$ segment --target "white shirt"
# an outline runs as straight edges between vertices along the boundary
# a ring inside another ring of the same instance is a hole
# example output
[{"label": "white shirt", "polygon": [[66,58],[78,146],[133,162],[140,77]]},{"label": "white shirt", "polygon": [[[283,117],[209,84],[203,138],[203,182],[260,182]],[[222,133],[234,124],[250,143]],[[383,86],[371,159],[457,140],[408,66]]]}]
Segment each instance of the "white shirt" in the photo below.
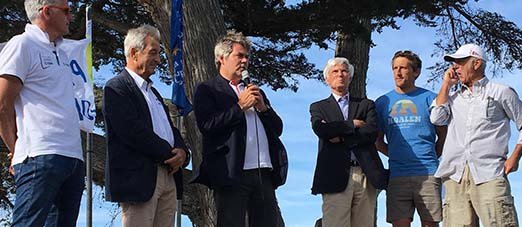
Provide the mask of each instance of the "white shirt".
[{"label": "white shirt", "polygon": [[[264,127],[256,112],[252,106],[251,108],[244,112],[246,120],[247,129],[245,153],[244,170],[262,168],[272,168],[272,166],[269,151],[268,141]],[[228,84],[230,85],[237,95],[245,89],[245,87],[243,83],[238,84],[237,87],[231,83]],[[255,132],[257,127],[257,133]]]},{"label": "white shirt", "polygon": [[169,143],[173,148],[175,140],[174,139],[173,132],[167,117],[168,117],[161,102],[153,92],[151,88],[152,86],[152,81],[149,82],[145,80],[133,71],[126,67],[127,72],[129,73],[142,93],[147,103],[152,121],[153,125],[153,130],[155,134]]},{"label": "white shirt", "polygon": [[53,43],[49,41],[48,34],[44,32],[36,25],[26,24],[25,32],[12,38],[6,45],[0,53],[0,75],[14,75],[24,84],[15,103],[17,137],[14,156],[12,161],[13,165],[21,163],[28,157],[50,154],[56,154],[83,160],[78,113],[75,106],[73,87],[72,74],[66,54],[60,47],[62,40],[60,39]]},{"label": "white shirt", "polygon": [[447,103],[438,106],[433,101],[430,119],[434,125],[448,125],[447,134],[439,167],[434,176],[439,177],[448,177],[458,182],[462,177],[465,164],[469,166],[471,174],[476,184],[487,182],[503,175],[504,164],[508,153],[508,142],[510,135],[510,120],[514,121],[516,127],[520,130],[522,126],[522,103],[515,92],[507,86],[491,82],[486,77],[474,83],[472,91],[464,85],[462,89],[451,95]]}]

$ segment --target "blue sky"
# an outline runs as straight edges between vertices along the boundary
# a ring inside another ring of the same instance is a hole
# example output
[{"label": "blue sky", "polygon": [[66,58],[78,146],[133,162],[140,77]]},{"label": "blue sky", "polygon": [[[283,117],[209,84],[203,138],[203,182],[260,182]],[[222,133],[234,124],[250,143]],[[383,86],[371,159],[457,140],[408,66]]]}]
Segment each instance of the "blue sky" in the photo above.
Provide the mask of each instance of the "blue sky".
[{"label": "blue sky", "polygon": [[[308,108],[311,103],[324,98],[330,95],[330,90],[325,84],[315,81],[300,80],[300,87],[298,92],[284,91],[273,92],[271,89],[265,88],[273,107],[280,115],[284,123],[284,131],[282,139],[288,151],[290,166],[287,183],[276,191],[287,227],[305,227],[312,226],[316,219],[321,217],[321,197],[311,195],[310,190],[317,152],[317,138],[311,130]],[[398,30],[385,29],[383,33],[373,33],[372,38],[377,47],[371,48],[367,84],[367,96],[373,100],[393,88],[393,82],[390,64],[390,60],[395,50],[408,49],[417,53],[423,61],[423,72],[417,82],[418,86],[432,89],[432,85],[426,85],[426,79],[430,72],[425,68],[434,64],[440,57],[430,57],[434,49],[434,43],[437,37],[436,30],[432,28],[419,28],[410,21],[398,21],[402,28]],[[522,25],[522,16],[518,16],[522,10],[522,5],[519,0],[483,0],[478,3],[472,3],[490,11],[498,12],[509,20],[514,21],[520,28]],[[118,212],[114,204],[103,202],[102,193],[98,188],[95,192],[94,205],[94,226],[107,226],[112,212]],[[313,48],[305,52],[307,56],[320,70],[334,54],[332,45],[330,50]],[[514,194],[516,207],[520,210],[522,206],[522,175],[517,172],[509,176]],[[494,78],[492,80],[511,85],[520,95],[522,92],[522,85],[520,81],[521,72],[517,71],[513,73],[505,72],[502,78]],[[380,192],[378,200],[378,226],[392,226],[385,222],[385,192]],[[161,83],[155,83],[164,97],[170,97],[171,88]],[[79,227],[85,225],[85,207],[83,203],[82,210],[78,222]],[[510,150],[512,149],[517,133],[513,133],[511,141]],[[191,226],[187,218],[183,218],[183,227]],[[120,226],[119,215],[115,221],[114,226]],[[413,226],[419,226],[417,216]],[[382,156],[384,164],[387,166],[387,159]],[[433,91],[438,92],[438,83]],[[105,71],[105,75],[111,72]]]}]

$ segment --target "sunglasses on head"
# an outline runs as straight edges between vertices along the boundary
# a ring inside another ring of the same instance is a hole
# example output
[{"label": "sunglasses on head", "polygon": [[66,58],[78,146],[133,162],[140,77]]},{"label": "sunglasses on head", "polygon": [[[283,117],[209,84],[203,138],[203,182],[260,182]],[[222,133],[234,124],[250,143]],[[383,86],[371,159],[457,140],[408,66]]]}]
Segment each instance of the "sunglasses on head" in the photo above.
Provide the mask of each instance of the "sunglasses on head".
[{"label": "sunglasses on head", "polygon": [[46,5],[39,9],[40,10],[42,10],[47,7],[48,8],[55,8],[61,10],[63,13],[67,15],[71,14],[71,8],[68,6],[51,5]]}]

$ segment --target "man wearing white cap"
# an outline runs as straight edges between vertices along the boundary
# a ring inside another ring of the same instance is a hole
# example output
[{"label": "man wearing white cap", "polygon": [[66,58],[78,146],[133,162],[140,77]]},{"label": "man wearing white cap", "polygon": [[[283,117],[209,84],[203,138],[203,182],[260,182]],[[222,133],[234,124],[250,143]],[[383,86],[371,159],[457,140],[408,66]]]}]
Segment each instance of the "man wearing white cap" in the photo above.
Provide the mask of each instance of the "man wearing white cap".
[{"label": "man wearing white cap", "polygon": [[[443,208],[443,216],[444,226],[479,226],[478,219],[482,222],[482,226],[518,226],[517,216],[507,175],[517,169],[522,150],[519,144],[510,157],[507,157],[510,132],[510,119],[514,122],[519,131],[522,127],[522,103],[513,89],[507,86],[491,82],[484,74],[487,60],[483,51],[480,47],[474,44],[467,44],[460,47],[456,53],[444,56],[445,60],[455,63],[445,72],[443,82],[439,93],[433,104],[430,118],[434,125],[448,125],[448,130],[439,167],[435,175],[442,178],[446,192]],[[462,86],[453,94],[449,94],[451,87],[460,81]]]}]

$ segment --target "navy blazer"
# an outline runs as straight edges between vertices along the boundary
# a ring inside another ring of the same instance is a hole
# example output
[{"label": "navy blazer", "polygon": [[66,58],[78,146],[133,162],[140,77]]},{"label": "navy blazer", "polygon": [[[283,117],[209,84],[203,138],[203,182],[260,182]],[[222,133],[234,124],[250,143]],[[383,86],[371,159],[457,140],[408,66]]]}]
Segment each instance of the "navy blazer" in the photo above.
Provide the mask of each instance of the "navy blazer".
[{"label": "navy blazer", "polygon": [[[377,120],[374,102],[365,98],[358,98],[350,97],[349,106],[348,120],[345,121],[339,106],[333,95],[328,98],[311,104],[310,109],[312,128],[314,132],[319,138],[319,147],[315,172],[313,181],[312,194],[333,193],[344,191],[348,183],[349,177],[351,153],[352,149],[363,171],[371,184],[378,189],[385,189],[388,181],[388,171],[383,166],[374,144],[377,136]],[[366,124],[359,128],[354,128],[353,119],[363,120]],[[329,140],[336,137],[342,138],[342,142],[338,143],[331,143]]]},{"label": "navy blazer", "polygon": [[[103,99],[103,109],[107,139],[107,151],[105,171],[105,184],[106,200],[116,202],[144,202],[150,200],[155,189],[158,165],[164,165],[163,162],[174,155],[170,152],[174,148],[180,148],[186,151],[187,157],[186,166],[190,157],[179,130],[174,127],[169,117],[167,118],[172,129],[175,142],[174,147],[154,133],[152,120],[146,100],[133,79],[125,69],[117,76],[109,80],[105,85]],[[180,199],[183,190],[182,183],[182,168],[174,174],[178,195]],[[170,117],[168,109],[159,93],[151,87],[158,100],[162,103],[166,113]]]},{"label": "navy blazer", "polygon": [[[194,97],[194,111],[198,127],[203,137],[203,151],[202,162],[196,170],[192,182],[200,183],[206,185],[211,188],[239,184],[241,172],[243,171],[245,157],[246,137],[246,119],[238,104],[238,97],[224,77],[218,75],[211,79],[198,85]],[[282,120],[270,106],[270,104],[265,94],[261,91],[261,93],[267,106],[269,107],[267,111],[257,113],[265,129],[269,145],[269,151],[273,168],[271,176],[272,182],[275,188],[285,183],[286,179],[288,164],[286,151],[278,136],[282,135],[283,125]]]}]

